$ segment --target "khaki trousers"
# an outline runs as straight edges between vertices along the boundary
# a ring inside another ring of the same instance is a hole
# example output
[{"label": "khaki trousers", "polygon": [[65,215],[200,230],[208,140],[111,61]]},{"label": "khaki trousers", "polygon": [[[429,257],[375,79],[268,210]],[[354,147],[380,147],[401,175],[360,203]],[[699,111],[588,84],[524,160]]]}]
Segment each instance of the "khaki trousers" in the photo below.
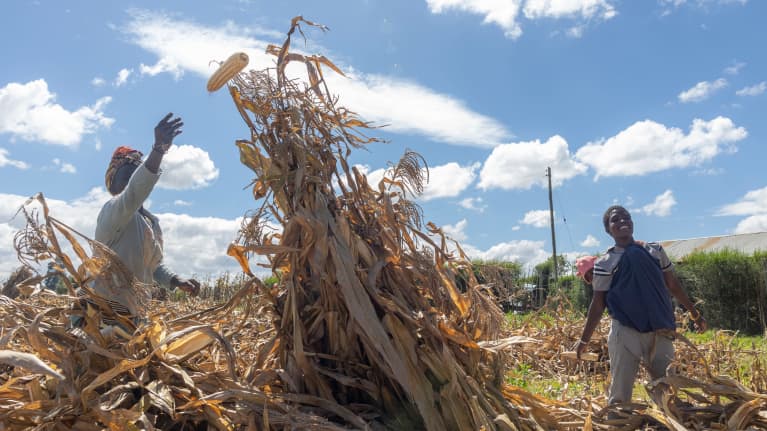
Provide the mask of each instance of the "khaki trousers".
[{"label": "khaki trousers", "polygon": [[638,371],[640,361],[644,364],[653,379],[657,379],[666,375],[666,369],[673,359],[674,355],[673,341],[670,337],[653,332],[641,333],[630,327],[625,326],[613,318],[608,339],[608,349],[612,379],[610,384],[608,396],[608,404],[631,402],[634,382]]}]

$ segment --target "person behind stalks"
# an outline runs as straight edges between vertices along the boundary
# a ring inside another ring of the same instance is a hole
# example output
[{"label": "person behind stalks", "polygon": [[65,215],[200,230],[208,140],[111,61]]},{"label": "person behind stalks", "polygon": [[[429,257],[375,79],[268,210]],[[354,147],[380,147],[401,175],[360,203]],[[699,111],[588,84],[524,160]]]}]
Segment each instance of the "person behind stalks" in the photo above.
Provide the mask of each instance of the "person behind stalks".
[{"label": "person behind stalks", "polygon": [[[164,156],[170,148],[175,137],[181,133],[182,122],[180,118],[171,119],[173,114],[169,113],[154,128],[155,141],[149,156],[142,162],[143,155],[140,151],[124,146],[118,147],[114,152],[105,175],[106,186],[112,197],[102,208],[98,215],[94,239],[104,244],[116,253],[138,282],[149,285],[156,281],[161,287],[173,289],[177,288],[194,296],[199,292],[200,284],[197,280],[183,278],[172,272],[163,262],[163,240],[158,218],[145,209],[143,205],[157,182],[161,174],[160,165]],[[122,289],[117,295],[106,298],[116,313],[137,317],[136,301],[128,296],[134,294],[130,289]],[[99,292],[98,280],[95,291]]]},{"label": "person behind stalks", "polygon": [[[652,378],[656,379],[666,375],[666,369],[674,357],[673,336],[676,326],[670,294],[686,309],[700,332],[706,330],[706,321],[682,289],[673,269],[673,265],[660,244],[635,241],[633,237],[634,226],[629,212],[621,206],[610,206],[603,215],[603,223],[606,231],[616,242],[606,253],[593,261],[593,296],[581,337],[575,349],[579,358],[586,348],[590,339],[606,307],[612,320],[608,340],[608,351],[612,377],[608,392],[608,404],[631,402],[633,385],[641,360],[645,364]],[[588,271],[588,262],[583,262],[584,276]]]}]

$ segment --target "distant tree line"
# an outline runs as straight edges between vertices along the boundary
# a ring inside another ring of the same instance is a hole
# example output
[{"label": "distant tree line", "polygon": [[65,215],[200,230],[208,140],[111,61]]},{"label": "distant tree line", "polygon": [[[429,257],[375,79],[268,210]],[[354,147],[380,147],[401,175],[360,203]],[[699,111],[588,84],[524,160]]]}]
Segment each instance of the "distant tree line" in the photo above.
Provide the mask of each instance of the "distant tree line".
[{"label": "distant tree line", "polygon": [[[710,327],[738,331],[745,334],[763,334],[767,328],[767,252],[759,252],[751,255],[731,250],[715,252],[698,252],[687,256],[675,266],[682,285],[704,314]],[[471,271],[479,283],[485,286],[494,294],[504,311],[524,311],[549,306],[556,306],[564,300],[576,311],[585,314],[591,301],[592,291],[591,287],[575,276],[572,266],[563,256],[557,256],[557,282],[554,281],[552,257],[535,266],[533,270],[526,272],[520,263],[514,262],[474,260],[471,264]],[[246,275],[225,273],[214,279],[204,281],[201,297],[225,302],[246,283]],[[24,272],[20,268],[2,283],[2,293],[15,297],[15,285],[33,274]],[[455,281],[459,288],[465,291],[469,277],[465,269],[455,273]],[[277,276],[263,278],[268,287],[279,281]],[[56,283],[55,290],[59,293],[66,293],[66,288]]]},{"label": "distant tree line", "polygon": [[[750,255],[732,250],[716,252],[700,252],[689,255],[674,266],[682,286],[705,315],[710,327],[738,331],[744,334],[763,334],[767,328],[767,252],[761,252]],[[477,260],[472,262],[472,269],[478,281],[488,285],[505,311],[526,311],[546,306],[555,307],[565,301],[576,311],[585,314],[590,303],[593,292],[591,287],[574,275],[574,267],[562,256],[557,256],[557,282],[554,281],[552,257],[526,272],[518,262],[486,261]],[[460,288],[465,289],[465,276],[458,275],[455,279]]]}]

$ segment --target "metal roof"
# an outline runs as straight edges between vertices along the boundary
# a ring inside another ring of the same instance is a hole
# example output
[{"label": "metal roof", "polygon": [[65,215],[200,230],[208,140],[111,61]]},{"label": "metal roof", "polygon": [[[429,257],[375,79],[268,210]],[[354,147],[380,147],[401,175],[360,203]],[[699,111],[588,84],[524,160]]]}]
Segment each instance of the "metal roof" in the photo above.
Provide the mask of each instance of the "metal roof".
[{"label": "metal roof", "polygon": [[727,249],[740,251],[748,255],[750,255],[757,251],[767,251],[767,232],[754,233],[687,239],[661,241],[660,243],[672,260],[681,260],[686,256],[694,252],[712,252]]}]

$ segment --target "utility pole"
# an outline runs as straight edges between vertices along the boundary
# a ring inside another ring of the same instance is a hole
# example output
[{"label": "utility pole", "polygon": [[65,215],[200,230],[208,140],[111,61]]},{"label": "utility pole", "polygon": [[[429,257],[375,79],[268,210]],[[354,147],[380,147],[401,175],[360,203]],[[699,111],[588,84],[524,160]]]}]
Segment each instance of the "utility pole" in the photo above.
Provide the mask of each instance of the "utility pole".
[{"label": "utility pole", "polygon": [[556,247],[555,227],[554,223],[554,219],[553,202],[552,195],[551,172],[551,168],[547,166],[548,188],[548,194],[550,214],[550,221],[552,241],[553,255],[553,268],[554,280],[556,284],[558,281],[558,271]]}]

